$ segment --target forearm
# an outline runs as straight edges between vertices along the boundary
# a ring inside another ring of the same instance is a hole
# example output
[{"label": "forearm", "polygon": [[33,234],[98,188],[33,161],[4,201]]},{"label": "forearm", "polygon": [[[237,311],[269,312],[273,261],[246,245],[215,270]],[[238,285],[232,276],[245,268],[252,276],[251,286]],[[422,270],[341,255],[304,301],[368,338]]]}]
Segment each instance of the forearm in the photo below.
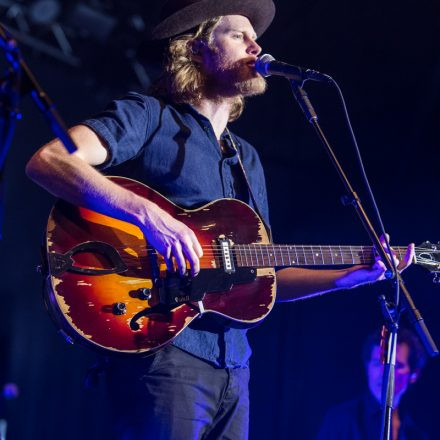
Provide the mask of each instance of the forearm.
[{"label": "forearm", "polygon": [[338,270],[328,269],[310,269],[293,267],[282,269],[276,272],[277,288],[277,301],[293,301],[312,297],[336,290],[351,288],[363,283],[356,284],[349,275],[358,270],[359,266],[352,267]]},{"label": "forearm", "polygon": [[151,203],[112,182],[77,155],[68,153],[56,139],[38,151],[29,162],[26,168],[26,172],[29,177],[52,194],[76,205],[85,207],[116,218],[138,224],[141,217],[145,215],[146,204]]}]

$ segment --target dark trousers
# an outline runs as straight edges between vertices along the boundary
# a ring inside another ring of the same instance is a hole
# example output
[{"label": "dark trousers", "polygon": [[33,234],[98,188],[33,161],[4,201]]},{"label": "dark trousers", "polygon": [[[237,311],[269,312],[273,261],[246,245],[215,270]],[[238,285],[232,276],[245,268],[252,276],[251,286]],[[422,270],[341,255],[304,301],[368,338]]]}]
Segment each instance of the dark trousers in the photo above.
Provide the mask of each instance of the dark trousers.
[{"label": "dark trousers", "polygon": [[107,371],[107,384],[112,412],[112,437],[118,440],[191,440],[195,439],[212,440],[244,440],[248,438],[249,398],[248,388],[249,378],[249,369],[220,369],[171,345],[158,352],[153,358],[112,361]]}]

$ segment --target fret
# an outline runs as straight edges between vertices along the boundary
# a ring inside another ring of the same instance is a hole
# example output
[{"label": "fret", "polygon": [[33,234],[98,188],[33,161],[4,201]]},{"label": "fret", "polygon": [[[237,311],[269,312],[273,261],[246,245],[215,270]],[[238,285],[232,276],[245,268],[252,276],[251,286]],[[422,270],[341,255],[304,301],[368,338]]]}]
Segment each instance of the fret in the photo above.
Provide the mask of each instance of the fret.
[{"label": "fret", "polygon": [[343,255],[342,250],[340,245],[339,244],[339,249],[341,260],[341,264],[344,264]]},{"label": "fret", "polygon": [[349,246],[350,253],[351,255],[352,263],[355,264],[354,256],[353,255],[352,248],[353,247]]},{"label": "fret", "polygon": [[282,266],[285,266],[284,260],[283,251],[281,248],[281,245],[279,245],[280,255],[281,253],[281,258]]},{"label": "fret", "polygon": [[287,250],[288,250],[289,265],[292,265],[298,262],[293,258],[292,257],[291,250],[295,248],[294,246],[289,246]]},{"label": "fret", "polygon": [[304,258],[303,259],[302,261],[298,260],[298,263],[303,265],[307,265],[307,261],[304,245],[301,245],[302,251],[302,255],[300,256]]},{"label": "fret", "polygon": [[247,252],[244,244],[243,249],[243,250],[245,257],[246,267],[249,267],[249,265],[247,257]]},{"label": "fret", "polygon": [[315,254],[312,246],[310,246],[312,258],[313,258],[313,265],[316,265]]},{"label": "fret", "polygon": [[264,246],[266,247],[268,262],[268,266],[272,266],[274,264],[271,261],[270,253],[270,249],[268,248],[271,246]]},{"label": "fret", "polygon": [[[285,249],[287,249],[288,255],[288,260],[289,265],[298,264],[298,262],[295,258],[297,257],[295,256],[294,258],[292,250],[295,250],[296,247],[294,246],[289,246]],[[296,253],[295,254],[296,256]]]},{"label": "fret", "polygon": [[234,246],[233,251],[234,253],[235,251],[236,263],[239,267],[241,267],[243,266],[242,261],[242,255],[239,251],[239,248],[236,246]]},{"label": "fret", "polygon": [[[249,245],[249,246],[251,253],[251,260],[252,266],[254,266],[256,265],[258,261],[258,257],[257,252],[255,245]],[[252,249],[254,249],[255,257],[253,256],[252,253]],[[255,258],[255,262],[254,259],[254,257]]]},{"label": "fret", "polygon": [[267,246],[269,259],[269,266],[274,266],[276,265],[276,261],[274,257],[274,249],[273,245],[269,245],[271,246]]},{"label": "fret", "polygon": [[322,264],[325,264],[323,250],[322,252],[322,247],[323,246],[319,245],[320,253],[322,261]]},{"label": "fret", "polygon": [[334,264],[333,252],[333,248],[331,247],[329,248],[331,260],[331,264]]},{"label": "fret", "polygon": [[250,245],[254,252],[253,255],[251,252],[252,260],[252,265],[255,266],[258,264],[259,260],[257,249],[257,245],[255,244],[251,245]]},{"label": "fret", "polygon": [[346,246],[343,246],[342,249],[342,258],[343,264],[349,264],[350,260],[350,258],[347,252]]},{"label": "fret", "polygon": [[260,252],[262,260],[261,264],[259,264],[259,258],[257,252],[257,247],[256,247],[257,245],[255,245],[256,253],[256,264],[257,266],[261,266],[264,265],[264,257],[262,252],[262,248],[261,245],[258,245],[260,248]]}]

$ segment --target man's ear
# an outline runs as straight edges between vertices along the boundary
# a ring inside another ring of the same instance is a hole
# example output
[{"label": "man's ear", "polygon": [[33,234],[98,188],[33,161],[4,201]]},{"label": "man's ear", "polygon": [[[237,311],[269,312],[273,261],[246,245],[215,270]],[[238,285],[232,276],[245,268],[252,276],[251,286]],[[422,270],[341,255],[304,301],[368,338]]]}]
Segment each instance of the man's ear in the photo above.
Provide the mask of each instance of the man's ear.
[{"label": "man's ear", "polygon": [[191,58],[194,62],[199,64],[202,63],[203,57],[203,51],[206,45],[203,41],[196,39],[188,41],[188,45]]}]

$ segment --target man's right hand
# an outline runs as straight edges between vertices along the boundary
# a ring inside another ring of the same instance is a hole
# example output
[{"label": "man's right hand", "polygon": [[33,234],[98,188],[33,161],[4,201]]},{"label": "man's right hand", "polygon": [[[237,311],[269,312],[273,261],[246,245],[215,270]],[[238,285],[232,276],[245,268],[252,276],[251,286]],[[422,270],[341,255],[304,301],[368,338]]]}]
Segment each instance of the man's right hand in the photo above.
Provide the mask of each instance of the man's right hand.
[{"label": "man's right hand", "polygon": [[150,202],[146,213],[145,220],[139,225],[147,240],[164,258],[168,271],[175,271],[177,265],[177,269],[182,276],[187,271],[185,258],[189,262],[191,269],[191,276],[196,276],[200,270],[200,259],[203,255],[203,250],[194,232],[187,226],[183,223],[175,219],[165,211],[155,204]]}]

